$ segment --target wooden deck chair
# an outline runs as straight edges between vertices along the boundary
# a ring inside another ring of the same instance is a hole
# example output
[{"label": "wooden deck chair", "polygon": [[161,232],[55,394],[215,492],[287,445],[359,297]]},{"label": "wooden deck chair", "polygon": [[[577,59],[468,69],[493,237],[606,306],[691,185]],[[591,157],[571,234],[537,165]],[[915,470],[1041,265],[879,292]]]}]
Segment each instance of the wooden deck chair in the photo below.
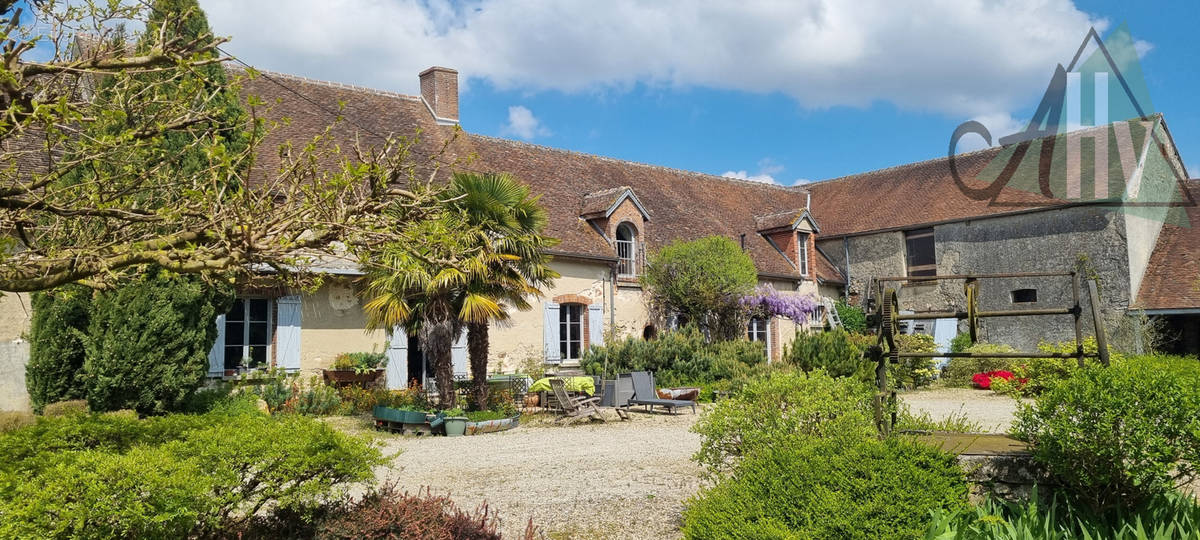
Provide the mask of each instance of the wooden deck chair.
[{"label": "wooden deck chair", "polygon": [[595,418],[603,421],[605,420],[597,407],[598,397],[572,397],[567,393],[563,379],[559,378],[551,378],[549,382],[553,392],[559,404],[559,410],[554,422],[566,420],[565,425],[569,425],[580,418],[585,417]]}]

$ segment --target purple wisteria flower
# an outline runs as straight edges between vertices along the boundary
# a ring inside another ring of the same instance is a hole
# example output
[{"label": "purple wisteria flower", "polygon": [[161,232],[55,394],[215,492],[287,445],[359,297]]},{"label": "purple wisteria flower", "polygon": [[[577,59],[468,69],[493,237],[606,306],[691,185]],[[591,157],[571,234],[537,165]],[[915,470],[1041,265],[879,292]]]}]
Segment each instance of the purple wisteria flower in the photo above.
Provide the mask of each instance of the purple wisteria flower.
[{"label": "purple wisteria flower", "polygon": [[744,296],[739,300],[739,304],[753,312],[763,313],[767,315],[785,317],[799,323],[807,321],[811,314],[816,311],[817,301],[813,296],[785,295],[780,293],[770,286],[760,286],[752,293]]}]

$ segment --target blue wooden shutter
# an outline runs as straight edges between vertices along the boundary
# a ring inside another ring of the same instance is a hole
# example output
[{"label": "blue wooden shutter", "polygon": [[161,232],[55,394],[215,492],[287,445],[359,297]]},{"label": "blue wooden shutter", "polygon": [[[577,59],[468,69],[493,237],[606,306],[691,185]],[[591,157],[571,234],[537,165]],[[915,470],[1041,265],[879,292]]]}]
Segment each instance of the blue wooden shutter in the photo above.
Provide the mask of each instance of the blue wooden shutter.
[{"label": "blue wooden shutter", "polygon": [[292,372],[300,371],[301,330],[301,299],[299,295],[292,295],[278,298],[277,303],[276,346],[276,366]]},{"label": "blue wooden shutter", "polygon": [[604,344],[603,325],[603,305],[598,303],[593,303],[588,306],[588,337],[589,345],[600,346]]},{"label": "blue wooden shutter", "polygon": [[224,369],[225,326],[225,313],[216,317],[217,336],[213,346],[209,353],[209,368],[208,375],[211,377],[223,377]]},{"label": "blue wooden shutter", "polygon": [[389,390],[407,389],[408,377],[407,351],[408,341],[405,329],[401,326],[395,326],[391,333],[386,354],[387,358],[386,375],[386,383]]},{"label": "blue wooden shutter", "polygon": [[545,361],[548,363],[561,363],[560,341],[559,312],[560,308],[559,304],[552,302],[546,302],[544,305],[544,345]]},{"label": "blue wooden shutter", "polygon": [[467,331],[464,329],[458,338],[452,345],[451,354],[453,373],[457,376],[464,376],[470,373],[468,365],[467,344]]}]

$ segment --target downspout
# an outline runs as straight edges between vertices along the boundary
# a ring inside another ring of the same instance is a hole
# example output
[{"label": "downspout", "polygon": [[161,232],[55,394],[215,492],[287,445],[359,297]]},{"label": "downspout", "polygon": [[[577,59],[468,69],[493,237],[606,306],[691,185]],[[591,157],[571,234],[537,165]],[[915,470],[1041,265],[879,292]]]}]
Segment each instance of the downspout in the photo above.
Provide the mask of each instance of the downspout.
[{"label": "downspout", "polygon": [[850,299],[851,278],[850,265],[850,252],[849,248],[848,237],[843,237],[845,273],[846,286],[844,288],[844,299],[848,305]]}]

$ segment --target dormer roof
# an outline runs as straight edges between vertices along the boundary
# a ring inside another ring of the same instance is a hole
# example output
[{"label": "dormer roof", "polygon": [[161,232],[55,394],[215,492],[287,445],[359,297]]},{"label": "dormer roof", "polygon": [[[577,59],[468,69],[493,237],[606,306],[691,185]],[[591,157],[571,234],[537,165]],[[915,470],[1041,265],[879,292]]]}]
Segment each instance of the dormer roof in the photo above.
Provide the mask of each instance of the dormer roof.
[{"label": "dormer roof", "polygon": [[603,218],[609,218],[624,201],[629,200],[640,213],[645,221],[650,221],[649,213],[638,199],[632,188],[627,185],[614,188],[606,189],[585,194],[582,201],[581,216],[586,219]]}]

